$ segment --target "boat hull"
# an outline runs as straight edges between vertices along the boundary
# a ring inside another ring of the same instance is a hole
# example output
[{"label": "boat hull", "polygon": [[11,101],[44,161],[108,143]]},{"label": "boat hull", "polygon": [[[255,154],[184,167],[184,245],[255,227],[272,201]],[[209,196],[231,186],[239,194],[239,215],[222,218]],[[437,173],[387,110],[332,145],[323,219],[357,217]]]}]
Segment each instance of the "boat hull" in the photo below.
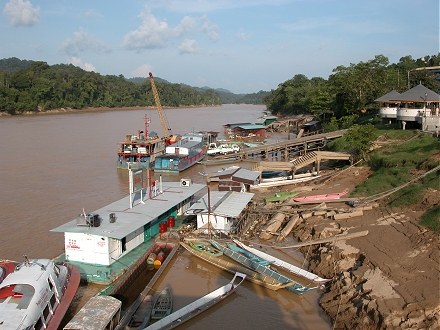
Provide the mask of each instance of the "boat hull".
[{"label": "boat hull", "polygon": [[318,287],[308,287],[304,286],[281,274],[251,259],[240,253],[234,251],[228,248],[213,240],[210,240],[211,244],[221,251],[227,256],[246,267],[247,267],[254,271],[263,275],[268,276],[284,284],[286,289],[287,290],[300,295],[317,288]]},{"label": "boat hull", "polygon": [[268,276],[263,275],[253,271],[241,265],[234,262],[231,262],[220,257],[214,257],[208,254],[201,252],[197,251],[192,248],[187,244],[183,242],[180,242],[181,246],[185,248],[189,252],[195,256],[213,265],[226,271],[234,274],[237,272],[242,273],[246,275],[246,280],[275,291],[280,289],[284,287],[284,285],[278,281]]}]

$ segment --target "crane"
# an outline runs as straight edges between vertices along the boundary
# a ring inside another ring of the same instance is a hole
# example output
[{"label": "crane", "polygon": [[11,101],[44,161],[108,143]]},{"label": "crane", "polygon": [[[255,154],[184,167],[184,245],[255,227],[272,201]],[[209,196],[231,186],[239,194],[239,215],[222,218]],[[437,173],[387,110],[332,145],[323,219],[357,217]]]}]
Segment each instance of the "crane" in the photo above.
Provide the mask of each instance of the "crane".
[{"label": "crane", "polygon": [[172,135],[171,129],[164,113],[161,105],[159,96],[156,87],[154,80],[153,73],[149,72],[150,81],[153,94],[160,120],[163,131],[164,137],[166,139],[170,138]]}]

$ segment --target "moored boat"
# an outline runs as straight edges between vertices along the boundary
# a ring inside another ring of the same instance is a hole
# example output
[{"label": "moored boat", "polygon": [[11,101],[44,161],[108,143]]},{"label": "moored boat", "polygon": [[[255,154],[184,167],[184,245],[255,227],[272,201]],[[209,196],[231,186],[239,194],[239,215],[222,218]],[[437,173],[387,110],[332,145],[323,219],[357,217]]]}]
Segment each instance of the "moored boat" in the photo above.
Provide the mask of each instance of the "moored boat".
[{"label": "moored boat", "polygon": [[15,270],[15,267],[20,263],[10,260],[0,260],[0,283],[11,273]]},{"label": "moored boat", "polygon": [[179,173],[194,165],[205,157],[207,150],[207,146],[211,139],[216,138],[210,133],[201,132],[197,133],[188,133],[182,136],[179,141],[166,147],[164,154],[156,157],[154,165],[154,171],[160,173]]},{"label": "moored boat", "polygon": [[156,320],[161,319],[171,314],[173,307],[173,300],[170,287],[165,287],[159,294],[153,304],[152,310],[151,313],[151,318],[152,320]]},{"label": "moored boat", "polygon": [[223,252],[219,250],[207,242],[201,241],[189,241],[188,244],[194,249],[200,252],[203,252],[209,254],[214,257],[218,257],[224,254],[223,253]]},{"label": "moored boat", "polygon": [[281,289],[285,287],[285,285],[271,277],[263,275],[241,265],[222,258],[223,257],[214,257],[209,254],[195,250],[187,244],[183,242],[180,242],[180,245],[193,255],[217,267],[234,274],[237,272],[242,273],[246,275],[246,280],[275,291]]},{"label": "moored boat", "polygon": [[228,247],[232,250],[239,253],[243,254],[251,260],[258,263],[263,266],[268,266],[273,263],[273,262],[266,260],[255,255],[241,248],[236,245],[230,244],[228,244]]},{"label": "moored boat", "polygon": [[[246,277],[246,274],[235,273],[233,279],[227,284],[213,291],[191,303],[171,314],[147,327],[148,330],[171,329],[176,327],[191,319],[224,299],[233,293],[239,285],[243,282]],[[238,283],[235,283],[237,279]]]},{"label": "moored boat", "polygon": [[279,267],[295,275],[303,277],[312,281],[319,284],[323,284],[331,280],[329,279],[323,278],[317,275],[299,267],[293,265],[285,261],[275,257],[260,250],[251,247],[237,240],[233,240],[237,245],[246,250],[268,261],[272,261],[274,265]]},{"label": "moored boat", "polygon": [[271,277],[285,285],[285,289],[292,292],[300,295],[317,288],[318,287],[308,287],[296,282],[289,278],[273,270],[254,261],[242,254],[234,251],[223,245],[219,243],[214,240],[210,240],[211,244],[220,250],[227,256],[246,267],[247,267],[258,273]]},{"label": "moored boat", "polygon": [[26,258],[26,261],[17,265],[14,271],[8,274],[0,285],[0,324],[2,329],[58,329],[61,322],[77,291],[80,281],[80,275],[79,270],[71,265],[63,263],[57,263],[49,259],[32,259],[30,260]]},{"label": "moored boat", "polygon": [[148,128],[149,120],[145,115],[144,130],[140,130],[136,135],[128,134],[123,141],[118,143],[117,160],[117,168],[122,169],[137,169],[152,168],[155,160],[157,156],[164,154],[166,145],[166,139],[157,137],[157,134],[149,133]]}]

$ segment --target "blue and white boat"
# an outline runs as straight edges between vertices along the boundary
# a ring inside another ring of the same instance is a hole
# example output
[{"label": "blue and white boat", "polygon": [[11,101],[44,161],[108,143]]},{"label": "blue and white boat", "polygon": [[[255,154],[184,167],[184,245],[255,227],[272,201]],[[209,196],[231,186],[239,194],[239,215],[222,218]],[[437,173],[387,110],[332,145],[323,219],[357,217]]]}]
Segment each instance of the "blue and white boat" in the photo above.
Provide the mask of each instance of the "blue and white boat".
[{"label": "blue and white boat", "polygon": [[203,159],[206,155],[207,151],[207,146],[213,137],[210,133],[200,133],[190,133],[183,135],[179,141],[166,147],[164,154],[156,157],[154,165],[154,171],[160,173],[179,173],[192,166]]}]

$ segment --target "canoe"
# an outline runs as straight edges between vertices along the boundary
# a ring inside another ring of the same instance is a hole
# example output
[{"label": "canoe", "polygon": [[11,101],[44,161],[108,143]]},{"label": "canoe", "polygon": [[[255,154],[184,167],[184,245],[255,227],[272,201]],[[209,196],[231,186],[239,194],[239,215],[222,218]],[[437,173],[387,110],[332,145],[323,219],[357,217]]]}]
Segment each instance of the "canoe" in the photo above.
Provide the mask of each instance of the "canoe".
[{"label": "canoe", "polygon": [[263,275],[271,277],[276,280],[284,284],[286,284],[285,289],[296,294],[300,295],[317,288],[317,286],[311,287],[304,286],[281,274],[269,268],[270,267],[260,265],[258,262],[253,261],[244,255],[240,253],[234,251],[223,245],[219,243],[214,240],[210,240],[211,244],[221,251],[227,256],[246,267]]},{"label": "canoe", "polygon": [[171,314],[173,306],[173,301],[170,288],[166,286],[160,293],[156,299],[153,305],[151,313],[151,319],[156,320],[161,319],[170,314]]},{"label": "canoe", "polygon": [[208,242],[200,241],[192,241],[188,243],[191,247],[197,251],[206,253],[211,255],[215,257],[219,257],[220,256],[224,253],[217,249],[209,243]]},{"label": "canoe", "polygon": [[246,275],[246,280],[275,291],[284,288],[285,285],[282,283],[269,276],[266,276],[256,272],[241,265],[222,258],[223,257],[214,257],[209,254],[195,250],[187,244],[183,242],[180,242],[181,246],[189,252],[195,256],[217,267],[234,274],[237,272],[242,273]]},{"label": "canoe", "polygon": [[237,272],[229,283],[213,291],[169,315],[147,327],[148,330],[172,329],[193,318],[216,304],[232,294],[239,285],[243,282],[247,275]]},{"label": "canoe", "polygon": [[326,283],[332,279],[323,278],[317,275],[299,267],[293,265],[287,262],[273,256],[257,249],[248,246],[241,242],[237,240],[233,240],[237,245],[246,250],[262,258],[273,262],[273,265],[277,266],[291,273],[308,279],[316,283],[321,284]]}]

